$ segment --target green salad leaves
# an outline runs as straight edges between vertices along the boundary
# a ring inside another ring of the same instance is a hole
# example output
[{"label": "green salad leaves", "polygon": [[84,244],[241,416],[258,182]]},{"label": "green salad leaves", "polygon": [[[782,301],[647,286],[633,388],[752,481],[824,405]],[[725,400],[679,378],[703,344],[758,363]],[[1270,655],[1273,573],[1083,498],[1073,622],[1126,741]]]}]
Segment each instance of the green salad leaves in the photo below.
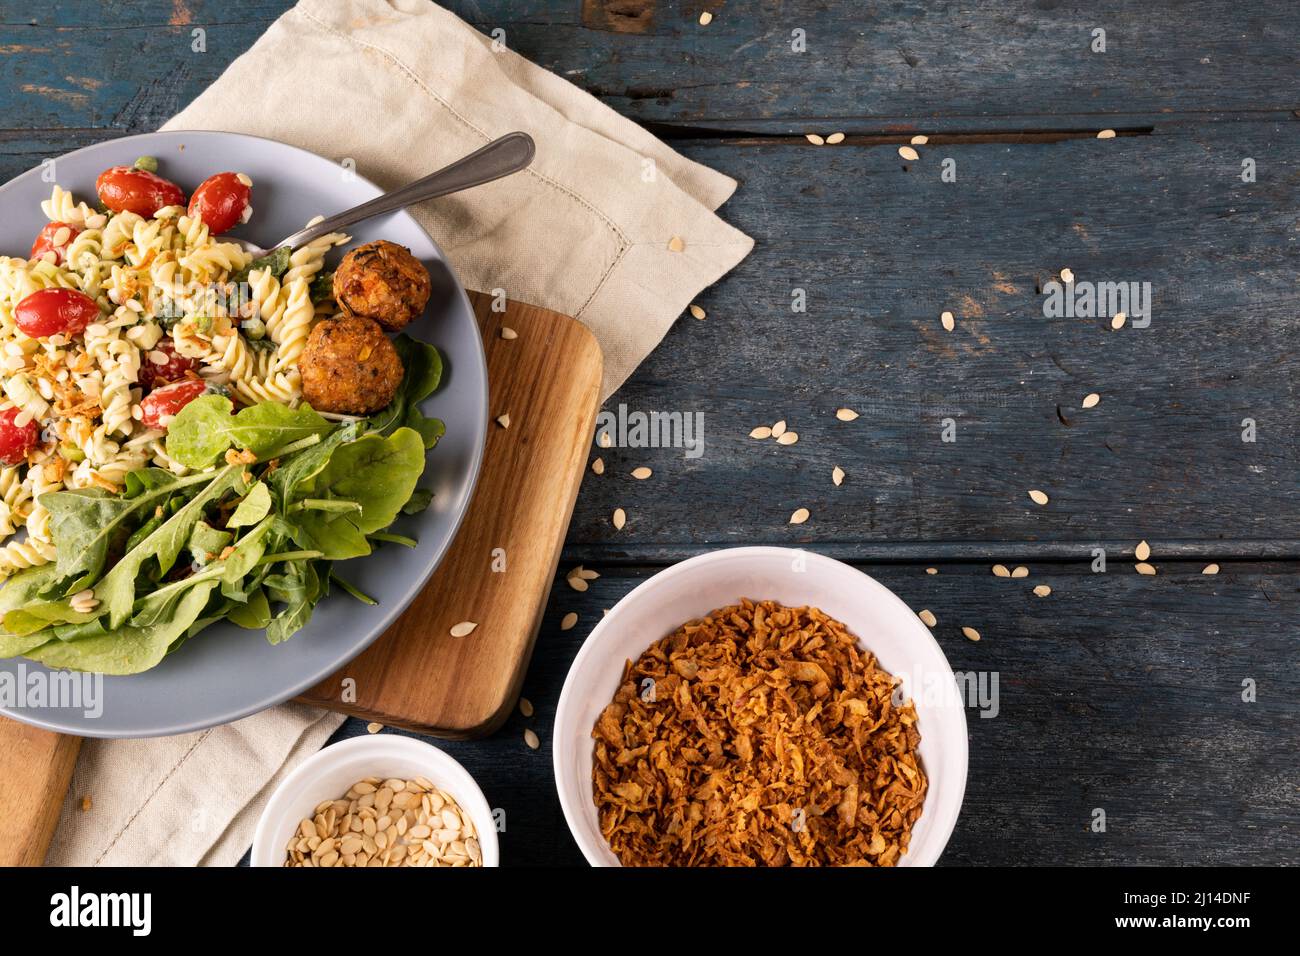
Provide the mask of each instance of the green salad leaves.
[{"label": "green salad leaves", "polygon": [[269,402],[235,410],[228,397],[205,395],[186,405],[169,424],[167,453],[195,472],[181,477],[154,467],[131,473],[120,495],[93,489],[59,491],[40,496],[49,511],[57,561],[16,574],[0,592],[0,656],[22,655],[53,667],[126,675],[147,670],[209,624],[222,620],[265,632],[272,645],[285,641],[304,626],[332,583],[368,604],[375,601],[335,575],[330,562],[368,555],[379,542],[413,545],[411,539],[384,531],[401,514],[412,514],[429,505],[430,493],[417,487],[427,452],[444,432],[442,422],[424,416],[417,404],[438,386],[442,361],[433,347],[402,337],[397,343],[407,369],[401,389],[391,406],[369,419],[332,423],[305,405],[295,409]]}]

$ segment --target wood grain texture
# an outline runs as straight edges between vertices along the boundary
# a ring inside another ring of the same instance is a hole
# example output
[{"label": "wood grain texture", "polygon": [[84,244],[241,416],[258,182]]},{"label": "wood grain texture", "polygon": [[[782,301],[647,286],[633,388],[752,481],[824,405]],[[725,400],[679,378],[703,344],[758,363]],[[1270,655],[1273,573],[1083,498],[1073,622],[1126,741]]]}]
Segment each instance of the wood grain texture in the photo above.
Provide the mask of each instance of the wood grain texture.
[{"label": "wood grain texture", "polygon": [[[477,489],[454,543],[427,586],[387,633],[355,660],[300,699],[379,722],[452,737],[482,736],[496,730],[515,702],[532,649],[579,484],[596,409],[603,362],[592,333],[572,318],[522,303],[509,302],[504,312],[492,312],[492,296],[472,293],[488,356],[491,422]],[[469,636],[451,637],[450,628],[466,620],[478,624]],[[513,328],[519,338],[502,340],[501,327]],[[508,429],[496,420],[508,414]]]},{"label": "wood grain texture", "polygon": [[[699,299],[708,319],[683,318],[606,408],[703,415],[704,452],[692,459],[680,448],[591,448],[606,461],[605,476],[587,475],[569,542],[606,548],[770,542],[830,545],[888,541],[945,549],[951,542],[1057,541],[1078,556],[1102,541],[1300,539],[1300,357],[1294,304],[1300,255],[1292,236],[1300,189],[1300,123],[1200,127],[1183,135],[1012,146],[983,144],[921,149],[920,162],[905,163],[894,149],[691,143],[687,154],[742,181],[723,212],[758,242],[751,256]],[[1110,330],[1108,318],[1046,318],[1039,285],[1066,266],[1081,280],[1152,283],[1151,327]],[[789,447],[748,438],[751,429],[784,419],[801,438]],[[1255,157],[1261,176],[1254,184],[1240,181],[1241,158]],[[628,526],[617,532],[608,521],[614,507],[627,509]],[[1049,493],[1050,505],[1038,508],[1025,494],[1034,487]],[[628,473],[641,464],[654,468],[654,478],[636,482]],[[798,506],[813,512],[803,526],[786,523]],[[940,179],[945,158],[956,162],[957,182]],[[1256,442],[1242,441],[1244,419],[1256,422]],[[796,289],[806,293],[807,312],[791,311]],[[944,309],[956,313],[954,332],[939,325]],[[854,422],[836,420],[840,406],[860,413]],[[953,420],[955,442],[943,442],[944,419]],[[1091,391],[1102,395],[1097,408],[1079,407]],[[835,465],[848,474],[840,488],[830,481]]]},{"label": "wood grain texture", "polygon": [[[934,634],[956,673],[998,674],[998,714],[982,719],[979,706],[967,706],[971,769],[962,812],[940,865],[1287,864],[1300,852],[1300,774],[1294,752],[1300,733],[1300,681],[1295,668],[1295,621],[1300,618],[1300,575],[1293,564],[1225,564],[1219,576],[1200,575],[1201,564],[1158,562],[1161,574],[1143,578],[1117,562],[1104,574],[1091,574],[1086,564],[1031,569],[1030,578],[995,579],[986,565],[941,564],[933,577],[920,565],[858,565],[917,609],[930,608],[939,619]],[[531,719],[515,711],[499,733],[485,741],[439,743],[476,777],[492,806],[505,812],[506,831],[501,834],[502,865],[583,864],[559,809],[551,777],[551,726],[567,666],[603,612],[659,567],[593,567],[603,575],[583,594],[556,578],[537,653],[522,690],[537,709]],[[975,625],[984,637],[977,645],[961,637],[960,625]],[[1089,829],[1096,808],[1106,811],[1106,833]],[[528,750],[523,738],[525,727],[539,733],[541,750]],[[576,628],[561,632],[558,621],[571,610],[580,616]],[[1244,679],[1256,682],[1257,702],[1242,701]],[[366,732],[360,722],[348,721],[339,738]],[[1054,588],[1047,599],[1031,594],[1041,582]]]},{"label": "wood grain texture", "polygon": [[0,717],[0,815],[0,867],[21,866],[40,866],[43,862],[57,824],[63,796],[70,784],[81,742],[80,738],[58,734]]}]

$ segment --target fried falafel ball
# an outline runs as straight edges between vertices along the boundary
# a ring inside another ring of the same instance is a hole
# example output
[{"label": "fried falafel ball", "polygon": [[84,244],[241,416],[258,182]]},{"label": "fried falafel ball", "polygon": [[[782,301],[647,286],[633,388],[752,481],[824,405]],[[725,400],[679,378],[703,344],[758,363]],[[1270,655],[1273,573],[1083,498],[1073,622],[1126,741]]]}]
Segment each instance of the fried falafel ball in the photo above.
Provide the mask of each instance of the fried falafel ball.
[{"label": "fried falafel ball", "polygon": [[428,272],[406,247],[384,240],[379,240],[359,246],[346,254],[335,273],[333,281],[334,297],[345,314],[372,319],[388,331],[398,331],[421,314],[431,294],[431,282]]},{"label": "fried falafel ball", "polygon": [[303,397],[315,410],[360,415],[368,414],[386,407],[392,400],[403,378],[403,366],[396,349],[376,322],[365,318],[342,316],[317,322],[299,359]]}]

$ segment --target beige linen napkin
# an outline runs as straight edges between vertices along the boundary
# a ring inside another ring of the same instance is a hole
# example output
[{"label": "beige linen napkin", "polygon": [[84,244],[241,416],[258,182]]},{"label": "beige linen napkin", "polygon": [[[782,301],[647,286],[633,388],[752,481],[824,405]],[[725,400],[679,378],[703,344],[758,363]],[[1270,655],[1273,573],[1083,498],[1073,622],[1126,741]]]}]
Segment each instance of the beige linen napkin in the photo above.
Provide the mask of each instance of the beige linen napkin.
[{"label": "beige linen napkin", "polygon": [[[527,172],[412,210],[443,249],[464,284],[573,315],[593,330],[605,354],[602,400],[614,391],[657,343],[698,292],[734,267],[752,248],[753,241],[712,214],[735,190],[736,181],[686,159],[566,81],[539,68],[425,0],[304,0],[286,14],[208,90],[163,128],[232,130],[281,140],[354,165],[357,173],[388,189],[418,178],[511,130],[525,130],[537,141],[537,159]],[[275,783],[327,740],[343,718],[293,703],[205,732],[150,741],[86,741],[48,860],[58,865],[232,864],[247,849],[262,804]]]}]

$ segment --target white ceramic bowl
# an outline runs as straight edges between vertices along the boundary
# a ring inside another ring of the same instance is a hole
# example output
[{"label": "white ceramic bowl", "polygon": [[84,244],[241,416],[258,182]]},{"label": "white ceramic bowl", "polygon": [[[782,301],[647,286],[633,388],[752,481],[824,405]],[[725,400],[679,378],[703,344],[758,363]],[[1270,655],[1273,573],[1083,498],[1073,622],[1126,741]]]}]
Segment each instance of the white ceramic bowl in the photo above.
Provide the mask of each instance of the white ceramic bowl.
[{"label": "white ceramic bowl", "polygon": [[272,793],[255,830],[250,865],[282,867],[288,842],[302,819],[311,817],[321,801],[341,797],[355,782],[369,776],[408,779],[421,775],[451,795],[472,820],[477,831],[484,866],[495,867],[499,862],[499,844],[490,806],[474,779],[456,760],[434,746],[411,738],[388,734],[351,738],[322,749],[294,770]]},{"label": "white ceramic bowl", "polygon": [[745,598],[776,601],[791,606],[813,605],[846,625],[879,660],[882,667],[904,681],[904,690],[915,702],[921,739],[919,753],[930,784],[921,817],[913,828],[909,851],[899,862],[904,866],[931,866],[939,859],[959,815],[967,777],[968,751],[965,713],[952,671],[935,639],[910,609],[882,584],[844,563],[806,551],[772,547],[749,547],[717,551],[684,561],[657,574],[626,595],[593,630],[573,662],[560,697],[553,734],[554,771],[562,810],[577,843],[592,866],[618,866],[618,861],[601,834],[592,793],[593,742],[590,730],[618,687],[626,660],[638,658],[653,642],[675,631],[682,623]]}]

